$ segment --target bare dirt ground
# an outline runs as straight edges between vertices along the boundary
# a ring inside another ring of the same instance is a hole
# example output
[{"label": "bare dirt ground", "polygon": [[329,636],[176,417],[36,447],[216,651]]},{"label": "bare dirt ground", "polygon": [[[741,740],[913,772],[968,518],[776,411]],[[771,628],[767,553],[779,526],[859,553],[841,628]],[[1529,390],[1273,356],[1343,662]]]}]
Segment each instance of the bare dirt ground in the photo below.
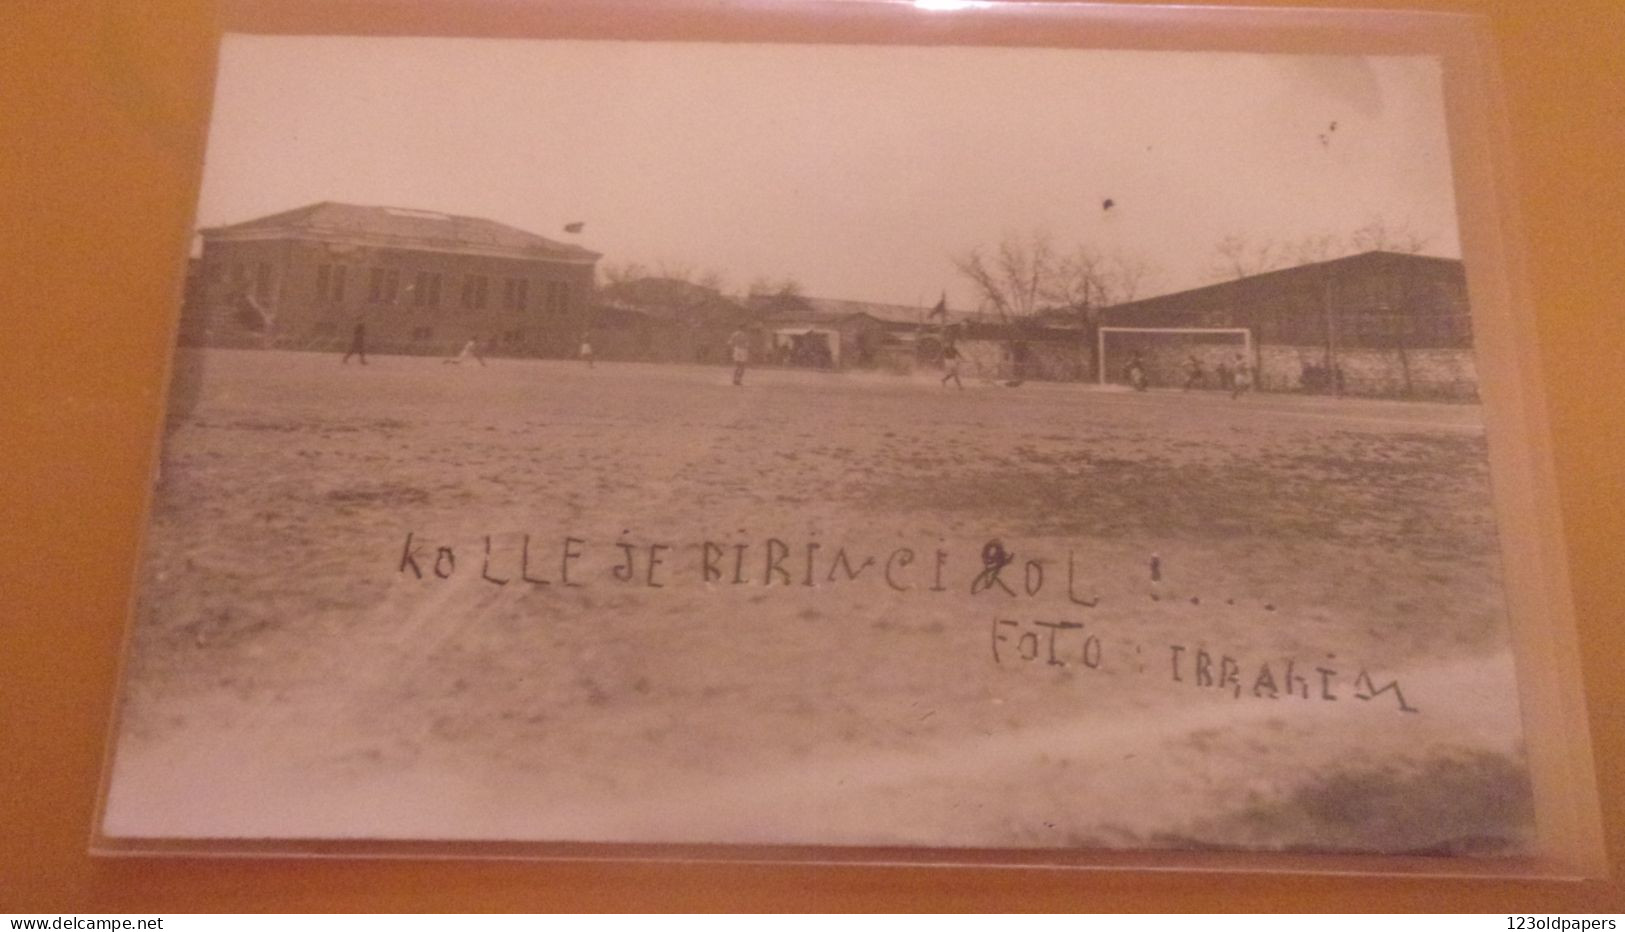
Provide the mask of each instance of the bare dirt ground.
[{"label": "bare dirt ground", "polygon": [[[376,358],[364,368],[316,353],[188,352],[152,519],[105,827],[112,836],[446,838],[1106,847],[1222,847],[1476,854],[1518,852],[1533,834],[1480,414],[1475,407],[1207,393],[1122,393],[1054,383],[943,389],[931,378],[760,370],[733,388],[726,369],[502,360],[453,366],[432,359]],[[992,579],[983,551],[995,539],[1011,562]]]}]

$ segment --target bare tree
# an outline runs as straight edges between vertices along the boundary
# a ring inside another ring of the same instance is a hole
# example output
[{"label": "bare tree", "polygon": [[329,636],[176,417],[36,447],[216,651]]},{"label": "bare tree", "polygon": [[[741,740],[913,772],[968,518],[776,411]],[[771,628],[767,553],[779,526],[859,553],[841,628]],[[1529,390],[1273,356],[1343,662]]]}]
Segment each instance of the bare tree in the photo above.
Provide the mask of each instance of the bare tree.
[{"label": "bare tree", "polygon": [[1051,237],[1045,232],[1037,231],[1025,236],[1007,236],[990,256],[985,254],[981,246],[951,258],[955,268],[974,285],[982,303],[996,311],[1001,319],[1029,316],[1042,308],[1057,289],[1064,262],[1057,254]]},{"label": "bare tree", "polygon": [[1128,256],[1121,253],[1103,254],[1086,246],[1080,246],[1058,264],[1050,286],[1044,296],[1052,306],[1072,310],[1090,318],[1100,308],[1135,299],[1146,281],[1155,274],[1155,266],[1141,258]]},{"label": "bare tree", "polygon": [[698,275],[694,283],[718,293],[723,293],[727,285],[725,277],[719,272],[713,269],[708,269]]},{"label": "bare tree", "polygon": [[805,311],[810,305],[804,299],[804,290],[800,282],[792,277],[776,279],[765,276],[759,276],[751,282],[746,291],[738,300],[747,306],[771,312],[778,311]]},{"label": "bare tree", "polygon": [[1156,274],[1156,267],[1140,257],[1117,253],[1105,253],[1085,244],[1063,254],[1047,231],[1035,231],[1026,235],[1008,235],[992,250],[980,247],[950,258],[958,271],[974,285],[982,306],[994,310],[1004,321],[1045,311],[1066,310],[1091,320],[1100,308],[1134,299],[1146,282]]},{"label": "bare tree", "polygon": [[1244,234],[1231,234],[1222,238],[1214,247],[1217,258],[1211,273],[1218,279],[1237,279],[1259,274],[1282,267],[1287,260],[1284,250],[1272,239],[1256,240]]},{"label": "bare tree", "polygon": [[726,285],[722,274],[712,269],[702,269],[686,262],[666,260],[653,267],[637,262],[607,263],[599,266],[599,276],[604,286],[612,286],[645,279],[665,279],[689,284],[720,293]]},{"label": "bare tree", "polygon": [[1115,253],[1108,259],[1107,296],[1109,304],[1121,303],[1136,300],[1147,283],[1155,280],[1161,272],[1157,265],[1141,257]]},{"label": "bare tree", "polygon": [[1081,245],[1071,254],[1060,261],[1052,280],[1043,296],[1050,304],[1085,312],[1109,303],[1108,293],[1112,287],[1108,261],[1101,253]]},{"label": "bare tree", "polygon": [[1310,234],[1291,244],[1288,249],[1292,257],[1293,264],[1302,265],[1326,261],[1348,254],[1350,250],[1343,239],[1333,234]]},{"label": "bare tree", "polygon": [[680,261],[666,260],[657,265],[655,274],[659,277],[690,283],[720,293],[725,285],[725,277],[715,269],[697,267],[690,263]]},{"label": "bare tree", "polygon": [[1219,280],[1242,278],[1290,266],[1310,264],[1374,250],[1419,254],[1426,248],[1430,238],[1417,233],[1407,224],[1391,225],[1381,218],[1374,217],[1345,237],[1327,233],[1307,235],[1298,240],[1286,243],[1239,234],[1226,235],[1214,247],[1216,260],[1211,272]]},{"label": "bare tree", "polygon": [[1419,254],[1425,250],[1431,238],[1418,233],[1411,228],[1408,222],[1392,225],[1379,217],[1372,217],[1363,225],[1352,232],[1349,241],[1354,253],[1377,250],[1413,254]]},{"label": "bare tree", "polygon": [[598,268],[598,272],[601,282],[604,286],[613,286],[645,278],[652,277],[649,268],[640,263],[630,262],[622,263],[603,263]]}]

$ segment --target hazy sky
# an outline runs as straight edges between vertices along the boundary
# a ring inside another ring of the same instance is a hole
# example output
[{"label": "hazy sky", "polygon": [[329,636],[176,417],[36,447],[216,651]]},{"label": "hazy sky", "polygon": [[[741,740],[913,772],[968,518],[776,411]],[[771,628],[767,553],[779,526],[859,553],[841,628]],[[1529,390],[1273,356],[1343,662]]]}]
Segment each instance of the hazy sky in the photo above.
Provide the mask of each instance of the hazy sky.
[{"label": "hazy sky", "polygon": [[[679,264],[718,271],[736,288],[759,276],[796,278],[814,295],[930,305],[944,288],[955,307],[975,306],[948,257],[1008,236],[1044,229],[1058,242],[1141,257],[1161,269],[1146,294],[1207,283],[1219,238],[1234,233],[1283,240],[1350,231],[1375,218],[1426,236],[1432,255],[1460,256],[1438,63],[1432,59],[1070,50],[372,38],[228,36],[224,44],[198,218],[201,227],[235,222],[321,200],[431,209],[485,217],[602,252],[606,263]],[[587,224],[578,237],[560,230],[572,220]]]}]

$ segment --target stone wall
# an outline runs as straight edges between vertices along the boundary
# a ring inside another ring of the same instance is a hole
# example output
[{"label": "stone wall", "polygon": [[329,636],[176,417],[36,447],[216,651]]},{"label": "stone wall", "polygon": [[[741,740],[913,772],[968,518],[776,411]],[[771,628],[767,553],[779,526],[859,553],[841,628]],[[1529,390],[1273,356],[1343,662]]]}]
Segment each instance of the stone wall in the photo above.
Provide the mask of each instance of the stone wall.
[{"label": "stone wall", "polygon": [[1058,341],[1022,341],[963,339],[955,343],[963,358],[962,376],[989,379],[1025,379],[1052,381],[1084,381],[1091,375],[1090,354],[1082,344]]},{"label": "stone wall", "polygon": [[1326,377],[1327,354],[1324,347],[1265,346],[1259,350],[1259,389],[1273,391],[1337,392],[1362,396],[1474,400],[1478,397],[1476,365],[1471,349],[1349,349],[1336,351],[1333,376]]},{"label": "stone wall", "polygon": [[1230,342],[1198,342],[1182,340],[1171,340],[1166,337],[1148,338],[1140,334],[1120,334],[1108,333],[1105,364],[1105,382],[1112,384],[1128,384],[1127,368],[1137,353],[1146,372],[1148,385],[1152,387],[1184,387],[1189,377],[1190,360],[1195,357],[1201,373],[1195,387],[1221,388],[1221,365],[1233,372],[1244,353],[1239,335]]}]

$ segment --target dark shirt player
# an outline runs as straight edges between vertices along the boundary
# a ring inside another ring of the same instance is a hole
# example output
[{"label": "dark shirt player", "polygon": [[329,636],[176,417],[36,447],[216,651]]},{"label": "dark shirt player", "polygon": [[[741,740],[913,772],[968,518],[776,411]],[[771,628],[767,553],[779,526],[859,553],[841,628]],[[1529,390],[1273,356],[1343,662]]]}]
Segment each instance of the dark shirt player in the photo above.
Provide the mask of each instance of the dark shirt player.
[{"label": "dark shirt player", "polygon": [[347,364],[352,356],[357,356],[362,365],[366,365],[365,352],[365,328],[364,323],[358,322],[354,327],[350,344],[348,350],[342,359],[341,364]]}]

